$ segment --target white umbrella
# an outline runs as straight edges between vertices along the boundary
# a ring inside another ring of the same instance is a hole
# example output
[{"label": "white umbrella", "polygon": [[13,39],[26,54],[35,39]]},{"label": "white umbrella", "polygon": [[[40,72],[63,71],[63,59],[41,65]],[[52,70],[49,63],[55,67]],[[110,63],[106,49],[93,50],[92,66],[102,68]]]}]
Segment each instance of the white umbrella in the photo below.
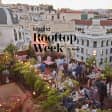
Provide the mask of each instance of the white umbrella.
[{"label": "white umbrella", "polygon": [[44,61],[45,64],[50,65],[55,64],[53,63],[55,62],[51,61],[51,57],[49,56],[48,55],[47,60]]},{"label": "white umbrella", "polygon": [[48,60],[44,61],[45,64],[50,65],[54,64],[54,62],[52,61],[46,61]]}]

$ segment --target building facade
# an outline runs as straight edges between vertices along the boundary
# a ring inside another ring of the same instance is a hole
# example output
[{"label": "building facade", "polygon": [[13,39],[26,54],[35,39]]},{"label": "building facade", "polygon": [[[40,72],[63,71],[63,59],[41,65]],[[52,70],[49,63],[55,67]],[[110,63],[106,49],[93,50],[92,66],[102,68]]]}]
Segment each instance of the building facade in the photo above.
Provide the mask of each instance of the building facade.
[{"label": "building facade", "polygon": [[18,23],[18,19],[15,17],[14,17],[12,12],[9,8],[2,6],[0,8],[0,52],[4,52],[2,51],[11,43],[17,46],[18,50],[24,50],[28,48],[28,43],[29,45],[28,41],[26,42],[27,39],[32,37],[29,36],[25,36],[28,34],[26,34],[26,30],[20,25]]},{"label": "building facade", "polygon": [[77,40],[75,44],[80,49],[79,51],[75,51],[75,57],[77,60],[86,62],[86,59],[90,57],[91,56],[95,56],[96,60],[96,65],[102,67],[103,67],[103,66],[105,62],[106,61],[112,64],[112,20],[104,20],[95,19],[91,20],[87,20],[83,21],[81,20],[77,20],[75,21],[76,25],[75,23],[75,28],[76,36]]}]

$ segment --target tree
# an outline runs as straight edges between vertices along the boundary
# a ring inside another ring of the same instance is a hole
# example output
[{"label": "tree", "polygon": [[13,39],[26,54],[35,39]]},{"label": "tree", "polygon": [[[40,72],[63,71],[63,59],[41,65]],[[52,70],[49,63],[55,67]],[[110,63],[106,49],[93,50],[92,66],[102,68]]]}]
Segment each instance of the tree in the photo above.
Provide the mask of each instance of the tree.
[{"label": "tree", "polygon": [[97,112],[112,112],[112,109],[103,110],[99,109],[98,108]]},{"label": "tree", "polygon": [[111,79],[112,79],[112,68],[109,63],[106,63],[104,68],[104,72],[105,76]]},{"label": "tree", "polygon": [[24,79],[25,79],[25,83],[32,89],[33,89],[36,78],[35,74],[36,76],[33,66],[29,63],[31,62],[25,62],[27,63],[23,63],[21,69],[20,70],[20,74],[23,75]]},{"label": "tree", "polygon": [[6,69],[7,67],[8,64],[9,66],[12,60],[13,60],[10,53],[6,52],[0,57],[0,64],[1,68],[0,66],[1,69]]},{"label": "tree", "polygon": [[29,63],[31,62],[27,62],[23,63],[22,61],[18,61],[14,64],[13,68],[12,72],[13,70],[13,74],[16,74],[16,77],[21,79],[22,77],[23,81],[22,83],[28,85],[26,86],[30,89],[33,89],[36,78],[35,76],[35,72],[33,66]]},{"label": "tree", "polygon": [[96,62],[95,56],[90,56],[92,57],[87,58],[86,62],[86,66],[89,68],[89,72],[93,71],[92,70],[94,64],[95,66]]},{"label": "tree", "polygon": [[29,47],[27,53],[29,57],[37,58],[36,57],[35,52],[33,48],[32,47],[31,43],[30,42]]},{"label": "tree", "polygon": [[24,78],[24,82],[28,85],[29,88],[32,88],[29,90],[32,90],[36,92],[35,98],[35,100],[36,98],[38,103],[40,100],[40,104],[43,110],[43,111],[50,112],[62,112],[62,111],[64,112],[64,107],[62,106],[61,105],[62,98],[67,95],[69,94],[67,93],[71,92],[67,90],[65,93],[61,94],[56,89],[52,88],[50,84],[46,82],[38,76],[38,73],[37,75],[34,69],[30,63],[31,62],[22,63],[24,62],[18,61],[17,61],[14,66],[13,69],[15,70],[12,70],[16,73],[17,73]]},{"label": "tree", "polygon": [[111,93],[111,89],[112,81],[112,68],[108,62],[107,61],[104,68],[104,72],[103,70],[104,74],[105,78],[106,77],[109,82],[109,89],[110,87],[109,91],[109,95]]},{"label": "tree", "polygon": [[29,62],[33,65],[37,64],[37,60],[35,58],[31,58],[30,57]]},{"label": "tree", "polygon": [[[58,94],[60,93],[55,89],[52,88],[48,90],[50,91],[47,93],[47,99],[42,102],[42,105],[43,111],[50,112],[65,112],[65,110],[63,106],[61,106],[61,103],[63,96],[62,94]],[[65,94],[64,93],[64,95],[65,95]]]},{"label": "tree", "polygon": [[4,52],[7,52],[13,56],[14,56],[17,51],[17,47],[15,45],[11,44],[10,44],[5,48]]}]

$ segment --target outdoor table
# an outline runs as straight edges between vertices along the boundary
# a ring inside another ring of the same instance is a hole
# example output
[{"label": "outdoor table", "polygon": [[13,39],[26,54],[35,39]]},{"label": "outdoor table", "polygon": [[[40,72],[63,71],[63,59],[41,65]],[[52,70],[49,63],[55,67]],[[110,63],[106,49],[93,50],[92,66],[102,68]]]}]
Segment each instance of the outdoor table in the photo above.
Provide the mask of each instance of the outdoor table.
[{"label": "outdoor table", "polygon": [[91,79],[93,79],[99,77],[99,74],[91,73],[93,74],[88,75],[87,77]]},{"label": "outdoor table", "polygon": [[79,101],[79,100],[84,98],[84,95],[77,94],[79,93],[77,91],[76,94],[71,97],[73,97],[73,101]]},{"label": "outdoor table", "polygon": [[84,98],[84,96],[73,96],[73,101],[79,101],[79,100]]},{"label": "outdoor table", "polygon": [[43,79],[45,76],[45,74],[40,73],[39,76]]}]

